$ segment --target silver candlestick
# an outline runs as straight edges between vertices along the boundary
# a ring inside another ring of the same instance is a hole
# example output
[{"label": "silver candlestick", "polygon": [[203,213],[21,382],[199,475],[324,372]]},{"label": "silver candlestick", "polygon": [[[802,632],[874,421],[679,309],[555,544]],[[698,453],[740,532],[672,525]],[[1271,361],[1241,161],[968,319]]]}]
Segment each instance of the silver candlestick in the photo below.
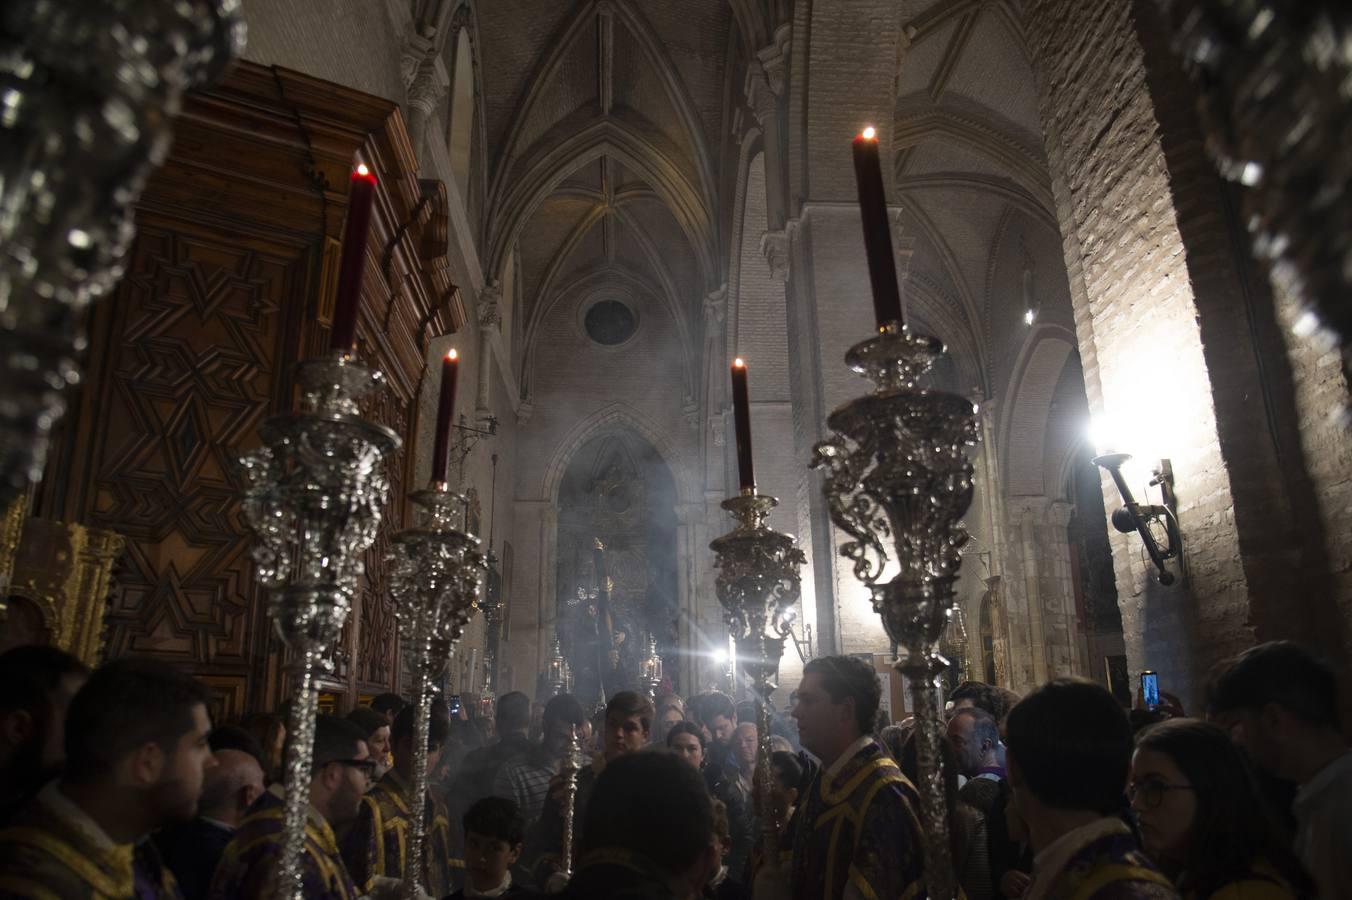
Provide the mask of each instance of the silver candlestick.
[{"label": "silver candlestick", "polygon": [[475,611],[488,567],[477,537],[457,528],[456,523],[465,521],[468,503],[464,495],[452,492],[445,482],[436,482],[410,496],[418,510],[414,527],[398,532],[393,539],[391,591],[396,601],[399,632],[414,680],[414,760],[410,802],[411,816],[403,881],[404,897],[415,900],[426,874],[423,863],[425,844],[428,747],[433,680],[443,669]]},{"label": "silver candlestick", "polygon": [[776,498],[747,492],[721,503],[738,523],[732,531],[712,541],[710,546],[716,555],[716,588],[736,650],[736,658],[754,685],[757,709],[758,751],[753,783],[767,862],[778,858],[779,837],[772,796],[770,715],[767,702],[777,686],[779,665],[793,609],[802,591],[799,570],[806,558],[796,546],[792,537],[769,528],[764,522],[778,502]]},{"label": "silver candlestick", "polygon": [[645,693],[650,700],[656,701],[656,692],[664,677],[664,666],[662,658],[658,650],[655,636],[650,633],[645,644],[645,655],[639,662],[639,681]]},{"label": "silver candlestick", "polygon": [[277,895],[301,898],[304,846],[317,699],[315,678],[325,666],[324,658],[337,641],[364,569],[362,555],[377,536],[387,489],[384,458],[402,444],[397,433],[361,417],[358,402],[383,386],[384,376],[340,352],[329,356],[304,362],[297,368],[301,395],[299,411],[270,417],[260,428],[264,446],[241,460],[245,484],[243,511],[257,537],[253,552],[259,582],[269,591],[269,611],[279,634],[295,655],[295,689],[287,725],[290,738],[285,764],[285,832]]},{"label": "silver candlestick", "polygon": [[570,879],[572,874],[576,832],[576,802],[578,790],[578,778],[586,763],[580,730],[575,724],[572,728],[560,769],[563,783],[564,796],[563,807],[563,823],[560,860],[562,880]]},{"label": "silver candlestick", "polygon": [[42,473],[51,428],[65,412],[65,389],[79,381],[79,357],[83,349],[80,314],[90,302],[110,294],[123,274],[122,262],[134,238],[133,209],[151,172],[164,160],[184,92],[218,76],[243,45],[244,29],[239,0],[103,0],[75,5],[57,0],[7,0],[0,21],[0,148],[0,397],[0,511]]},{"label": "silver candlestick", "polygon": [[[825,492],[832,520],[853,539],[842,546],[840,553],[853,561],[854,575],[871,589],[873,603],[890,638],[902,649],[896,667],[910,679],[917,729],[920,801],[926,847],[926,880],[929,897],[956,897],[956,877],[949,847],[947,811],[939,742],[944,738],[937,697],[937,678],[948,666],[938,649],[952,606],[966,532],[960,520],[972,501],[974,471],[964,448],[976,444],[978,429],[975,404],[963,396],[921,388],[918,380],[945,350],[939,339],[915,334],[892,323],[878,335],[852,347],[846,354],[847,366],[875,382],[876,389],[837,408],[827,419],[835,437],[816,446],[812,466],[826,468]],[[890,556],[883,541],[891,542],[900,572],[887,583],[878,583]]]}]

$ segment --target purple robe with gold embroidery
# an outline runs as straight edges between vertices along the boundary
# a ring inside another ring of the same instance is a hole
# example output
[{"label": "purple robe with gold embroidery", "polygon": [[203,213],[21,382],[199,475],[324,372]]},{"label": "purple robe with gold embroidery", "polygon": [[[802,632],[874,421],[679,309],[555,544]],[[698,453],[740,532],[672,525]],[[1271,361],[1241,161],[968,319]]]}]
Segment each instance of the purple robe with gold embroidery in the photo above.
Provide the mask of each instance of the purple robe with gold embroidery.
[{"label": "purple robe with gold embroidery", "polygon": [[800,803],[792,860],[792,895],[795,900],[842,900],[850,886],[859,897],[901,900],[925,895],[923,846],[916,811],[918,800],[914,787],[875,741],[857,752],[833,778],[820,771]]},{"label": "purple robe with gold embroidery", "polygon": [[[275,884],[284,838],[284,802],[275,794],[269,792],[262,795],[249,812],[224,852],[212,882],[209,900],[274,900],[287,894]],[[359,893],[341,858],[334,833],[326,822],[312,818],[307,821],[303,859],[303,892],[306,900],[355,900]]]},{"label": "purple robe with gold embroidery", "polygon": [[[408,789],[401,777],[391,769],[365,796],[357,821],[342,843],[342,854],[355,883],[368,892],[378,875],[402,880],[405,871],[411,822]],[[433,897],[444,897],[456,888],[452,872],[463,871],[463,862],[452,858],[451,831],[445,806],[429,792],[425,795],[424,886]]]},{"label": "purple robe with gold embroidery", "polygon": [[1042,900],[1179,900],[1179,895],[1168,878],[1157,869],[1139,848],[1128,828],[1124,825],[1098,837],[1073,853],[1048,886]]},{"label": "purple robe with gold embroidery", "polygon": [[182,896],[171,872],[164,865],[153,843],[147,839],[136,845],[96,846],[87,833],[43,802],[41,793],[0,832],[0,898],[25,898],[29,900],[115,900],[181,900]]}]

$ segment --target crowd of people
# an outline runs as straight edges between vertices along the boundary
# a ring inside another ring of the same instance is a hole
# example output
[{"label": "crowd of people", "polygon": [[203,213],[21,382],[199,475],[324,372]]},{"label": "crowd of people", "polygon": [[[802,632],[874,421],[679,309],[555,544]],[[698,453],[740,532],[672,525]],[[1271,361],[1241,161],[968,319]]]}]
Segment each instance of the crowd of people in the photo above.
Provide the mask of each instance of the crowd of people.
[{"label": "crowd of people", "polygon": [[[415,710],[396,695],[383,695],[344,717],[320,715],[315,724],[303,866],[304,897],[323,900],[402,895],[414,809],[422,809],[427,827],[421,883],[428,897],[711,898],[718,900],[857,900],[927,897],[925,835],[918,792],[921,743],[912,722],[879,722],[880,686],[872,666],[850,656],[810,660],[785,714],[772,714],[768,774],[756,775],[761,740],[755,707],[714,691],[687,698],[619,692],[594,716],[567,693],[540,705],[515,692],[499,698],[493,722],[471,720],[435,703],[428,733],[428,794],[414,798]],[[1130,898],[1277,900],[1352,898],[1352,801],[1352,755],[1339,724],[1339,690],[1332,670],[1298,645],[1281,642],[1257,646],[1220,666],[1207,687],[1205,718],[1186,718],[1178,705],[1127,711],[1102,687],[1083,680],[1055,679],[1022,697],[989,685],[966,681],[948,695],[943,758],[948,842],[960,895],[970,900],[1124,900]],[[90,671],[73,657],[49,647],[20,647],[0,657],[0,897],[249,900],[284,896],[277,877],[283,842],[285,723],[279,715],[253,715],[235,723],[212,723],[206,686],[161,663],[120,659]],[[588,750],[571,792],[562,768],[579,745]]]}]

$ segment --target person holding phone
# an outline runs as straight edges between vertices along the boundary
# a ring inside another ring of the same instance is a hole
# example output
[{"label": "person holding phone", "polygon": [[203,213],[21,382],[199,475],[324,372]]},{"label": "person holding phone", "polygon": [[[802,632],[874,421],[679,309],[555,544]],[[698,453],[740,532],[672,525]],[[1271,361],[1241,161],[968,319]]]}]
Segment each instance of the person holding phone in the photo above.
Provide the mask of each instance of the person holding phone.
[{"label": "person holding phone", "polygon": [[1147,710],[1155,710],[1160,704],[1160,698],[1158,674],[1154,671],[1146,670],[1141,673],[1141,699],[1144,706]]}]

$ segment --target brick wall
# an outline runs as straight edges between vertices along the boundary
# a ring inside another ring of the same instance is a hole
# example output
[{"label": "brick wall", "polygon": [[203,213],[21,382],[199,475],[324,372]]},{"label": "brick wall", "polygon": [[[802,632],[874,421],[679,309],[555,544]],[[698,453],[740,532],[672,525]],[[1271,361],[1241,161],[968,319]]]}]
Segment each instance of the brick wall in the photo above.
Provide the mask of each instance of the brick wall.
[{"label": "brick wall", "polygon": [[[1114,558],[1131,670],[1157,668],[1166,687],[1195,701],[1202,674],[1215,660],[1265,638],[1294,637],[1340,651],[1345,647],[1347,559],[1336,559],[1349,527],[1337,498],[1348,490],[1347,439],[1319,419],[1316,409],[1347,386],[1309,350],[1285,351],[1267,279],[1253,266],[1235,216],[1233,197],[1207,160],[1192,97],[1148,5],[1038,0],[1028,10],[1027,29],[1038,72],[1041,111],[1091,411],[1116,423],[1126,446],[1144,459],[1169,456],[1177,478],[1188,574],[1187,584],[1165,589],[1146,573],[1138,537],[1113,535]],[[1146,476],[1140,464],[1129,476],[1139,494]],[[1108,509],[1121,505],[1114,488],[1104,480]]]},{"label": "brick wall", "polygon": [[[1028,38],[1037,68],[1041,110],[1091,412],[1116,416],[1135,451],[1171,457],[1180,487],[1180,519],[1189,551],[1189,586],[1163,589],[1141,563],[1138,537],[1114,535],[1113,547],[1126,645],[1132,670],[1156,668],[1165,687],[1191,700],[1201,672],[1213,657],[1245,647],[1253,638],[1247,623],[1247,581],[1233,520],[1234,507],[1229,474],[1217,436],[1215,409],[1193,291],[1158,122],[1146,83],[1145,61],[1126,3],[1038,0],[1027,11]],[[1105,481],[1105,498],[1111,510],[1121,503],[1110,483]],[[1204,648],[1187,639],[1194,621]],[[1137,491],[1144,489],[1138,469],[1131,473]]]}]

